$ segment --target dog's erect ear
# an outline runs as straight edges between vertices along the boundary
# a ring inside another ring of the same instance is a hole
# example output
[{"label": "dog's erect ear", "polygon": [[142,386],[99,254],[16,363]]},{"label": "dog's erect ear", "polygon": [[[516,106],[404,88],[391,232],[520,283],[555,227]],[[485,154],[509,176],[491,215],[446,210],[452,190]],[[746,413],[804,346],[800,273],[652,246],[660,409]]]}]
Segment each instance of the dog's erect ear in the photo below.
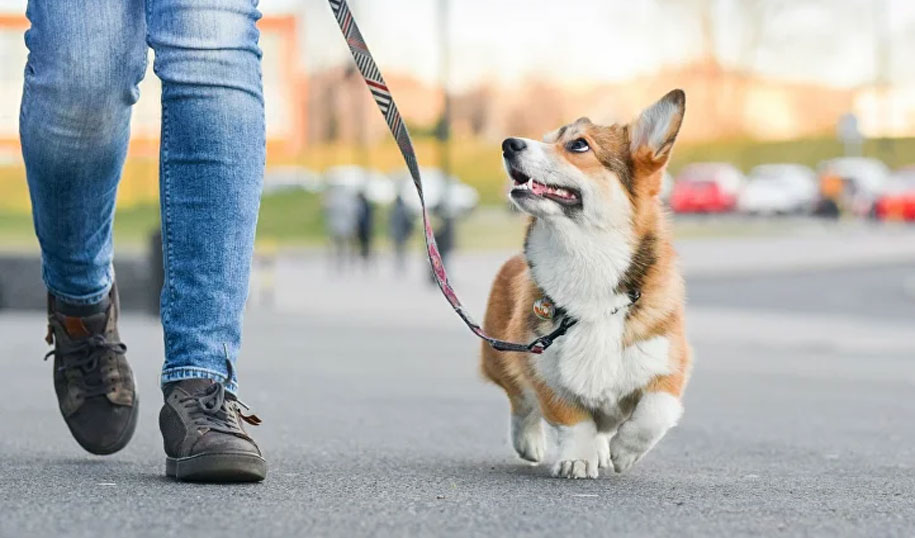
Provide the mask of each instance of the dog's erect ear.
[{"label": "dog's erect ear", "polygon": [[667,94],[657,102],[643,111],[637,119],[629,126],[630,140],[630,150],[634,161],[646,168],[645,172],[655,172],[666,164],[670,156],[671,150],[682,123],[685,111],[685,93],[679,89],[675,89]]}]

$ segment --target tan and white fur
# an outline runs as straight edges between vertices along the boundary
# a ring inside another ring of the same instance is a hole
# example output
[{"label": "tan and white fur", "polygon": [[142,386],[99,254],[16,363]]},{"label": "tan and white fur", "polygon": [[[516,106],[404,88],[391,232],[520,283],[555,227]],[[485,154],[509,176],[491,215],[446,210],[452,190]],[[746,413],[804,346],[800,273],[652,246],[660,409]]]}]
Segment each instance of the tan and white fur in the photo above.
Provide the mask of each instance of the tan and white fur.
[{"label": "tan and white fur", "polygon": [[[557,446],[553,475],[572,478],[598,477],[600,467],[625,472],[641,459],[679,420],[683,411],[681,400],[692,362],[684,331],[684,288],[659,195],[663,173],[685,113],[685,94],[676,89],[645,110],[631,123],[600,127],[583,118],[544,136],[543,142],[515,137],[503,142],[504,165],[513,181],[512,202],[530,217],[523,254],[510,259],[501,268],[492,287],[484,323],[486,333],[501,339],[525,343],[556,328],[559,319],[542,320],[533,313],[533,303],[546,296],[578,322],[542,354],[498,352],[483,344],[482,367],[485,376],[506,390],[511,406],[511,437],[516,452],[527,461],[542,462],[547,453],[544,423],[554,430]],[[642,294],[634,304],[630,298],[632,289]]]}]

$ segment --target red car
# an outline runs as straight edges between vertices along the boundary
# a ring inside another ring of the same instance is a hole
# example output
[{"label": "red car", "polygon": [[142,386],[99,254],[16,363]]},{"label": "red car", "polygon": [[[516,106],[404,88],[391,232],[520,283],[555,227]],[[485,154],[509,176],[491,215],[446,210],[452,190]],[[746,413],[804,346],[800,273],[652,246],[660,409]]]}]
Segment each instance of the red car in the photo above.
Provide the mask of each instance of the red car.
[{"label": "red car", "polygon": [[673,188],[670,198],[670,206],[675,213],[720,213],[732,211],[736,207],[738,187],[742,181],[742,175],[735,167],[726,164],[710,163],[691,164],[684,168],[678,176]]},{"label": "red car", "polygon": [[883,193],[877,199],[874,205],[874,214],[878,219],[888,221],[915,221],[915,170],[907,170],[896,173],[891,179]]}]

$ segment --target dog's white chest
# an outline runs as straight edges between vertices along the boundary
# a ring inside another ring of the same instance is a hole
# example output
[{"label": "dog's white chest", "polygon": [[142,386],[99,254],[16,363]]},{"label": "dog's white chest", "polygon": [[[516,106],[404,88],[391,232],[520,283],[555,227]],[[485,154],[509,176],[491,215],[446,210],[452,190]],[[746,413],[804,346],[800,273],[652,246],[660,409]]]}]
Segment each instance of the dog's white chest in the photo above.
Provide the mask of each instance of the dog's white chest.
[{"label": "dog's white chest", "polygon": [[599,321],[580,321],[543,354],[537,357],[534,363],[539,374],[551,388],[567,398],[579,401],[588,408],[597,409],[615,405],[623,398],[646,385],[657,376],[670,373],[669,340],[661,336],[642,341],[625,348],[621,345],[626,314],[621,313]]}]

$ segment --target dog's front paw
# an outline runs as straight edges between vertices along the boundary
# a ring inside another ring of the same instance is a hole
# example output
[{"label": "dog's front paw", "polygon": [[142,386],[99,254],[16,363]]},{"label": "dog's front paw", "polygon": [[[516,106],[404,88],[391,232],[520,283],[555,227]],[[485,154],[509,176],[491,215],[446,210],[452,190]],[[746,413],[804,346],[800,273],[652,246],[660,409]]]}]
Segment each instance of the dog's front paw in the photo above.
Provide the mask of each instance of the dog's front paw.
[{"label": "dog's front paw", "polygon": [[599,464],[598,435],[594,422],[589,420],[570,426],[557,426],[556,431],[559,448],[556,463],[553,468],[553,476],[568,478],[597,478]]},{"label": "dog's front paw", "polygon": [[553,469],[553,476],[561,478],[598,478],[599,474],[597,461],[590,461],[582,459],[576,460],[563,460],[556,463]]},{"label": "dog's front paw", "polygon": [[676,424],[682,414],[683,408],[678,398],[665,392],[656,392],[643,395],[630,419],[621,426],[610,442],[610,455],[615,471],[619,473],[625,472],[641,459],[665,434],[672,427]]},{"label": "dog's front paw", "polygon": [[648,447],[635,446],[632,444],[627,444],[618,434],[609,442],[609,450],[613,468],[617,473],[621,473],[630,469],[647,452]]},{"label": "dog's front paw", "polygon": [[518,455],[525,460],[534,463],[538,463],[542,461],[545,453],[545,440],[542,431],[538,430],[534,431],[527,431],[513,440],[514,447]]},{"label": "dog's front paw", "polygon": [[532,463],[538,463],[542,461],[546,450],[545,446],[546,442],[541,420],[538,415],[533,416],[521,417],[513,415],[511,425],[511,435],[514,449],[521,458]]}]

